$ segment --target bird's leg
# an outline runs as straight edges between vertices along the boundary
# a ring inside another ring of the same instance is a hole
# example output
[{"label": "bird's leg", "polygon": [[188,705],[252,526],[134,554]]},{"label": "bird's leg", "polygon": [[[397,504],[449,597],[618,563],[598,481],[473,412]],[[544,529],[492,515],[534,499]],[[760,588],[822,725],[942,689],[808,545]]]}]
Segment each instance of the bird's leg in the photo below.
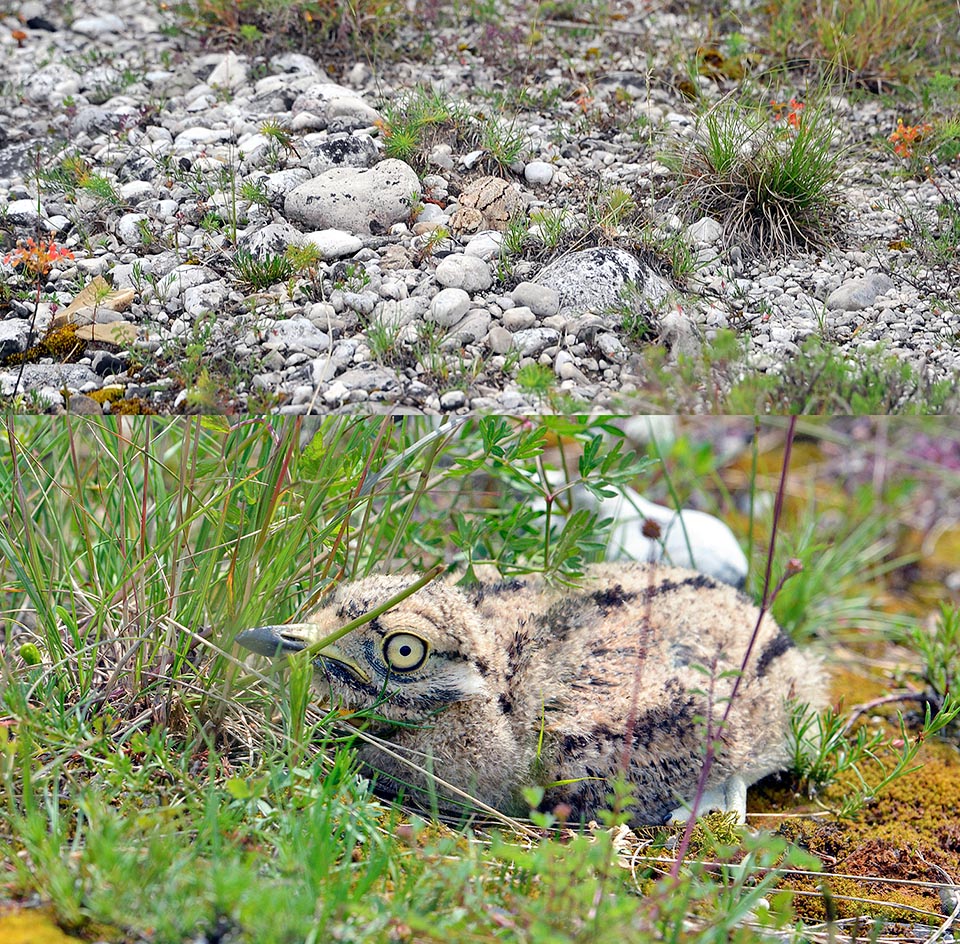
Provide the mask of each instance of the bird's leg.
[{"label": "bird's leg", "polygon": [[[737,824],[746,823],[746,783],[741,776],[733,774],[722,784],[704,792],[697,807],[697,814],[701,815],[712,810],[735,814]],[[668,822],[673,823],[687,822],[694,802],[692,798],[672,811]]]}]

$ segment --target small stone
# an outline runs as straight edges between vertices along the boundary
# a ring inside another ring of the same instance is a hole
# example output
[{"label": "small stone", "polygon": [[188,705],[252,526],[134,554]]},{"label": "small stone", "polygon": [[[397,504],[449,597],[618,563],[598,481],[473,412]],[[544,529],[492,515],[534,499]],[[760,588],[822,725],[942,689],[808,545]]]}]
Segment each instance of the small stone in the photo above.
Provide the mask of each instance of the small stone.
[{"label": "small stone", "polygon": [[71,24],[70,28],[74,32],[95,38],[110,34],[123,35],[126,31],[126,26],[123,20],[115,14],[106,13],[95,16],[84,16],[76,18]]},{"label": "small stone", "polygon": [[470,297],[467,292],[459,288],[444,288],[431,301],[429,313],[430,320],[445,327],[451,327],[459,322],[469,309],[471,302]]},{"label": "small stone", "polygon": [[511,291],[511,297],[516,306],[525,306],[540,318],[549,317],[557,314],[560,307],[560,295],[555,289],[533,282],[525,281],[520,283]]},{"label": "small stone", "polygon": [[869,274],[862,278],[853,279],[845,282],[830,294],[826,303],[827,309],[834,310],[857,311],[873,305],[878,296],[891,290],[895,284],[891,278],[883,273],[876,272]]},{"label": "small stone", "polygon": [[512,333],[499,325],[494,325],[490,329],[486,338],[486,343],[490,350],[495,354],[504,355],[510,352],[514,344],[514,338]]},{"label": "small stone", "polygon": [[255,259],[262,261],[271,256],[283,255],[290,245],[299,246],[303,242],[303,237],[299,230],[288,223],[281,221],[257,228],[252,228],[238,240],[238,248],[247,252]]},{"label": "small stone", "polygon": [[149,241],[150,231],[148,226],[149,218],[146,214],[138,213],[126,213],[118,220],[116,229],[117,235],[124,244],[130,247],[140,246]]},{"label": "small stone", "polygon": [[461,408],[466,405],[466,398],[463,391],[457,390],[444,392],[440,397],[440,405],[442,410],[449,411]]},{"label": "small stone", "polygon": [[16,199],[6,204],[5,221],[11,225],[21,227],[34,226],[38,224],[41,218],[46,215],[44,207],[40,205],[38,210],[38,202],[34,199]]},{"label": "small stone", "polygon": [[503,239],[503,234],[496,231],[486,230],[477,233],[469,239],[464,251],[465,255],[472,256],[486,260],[490,260],[500,255]]},{"label": "small stone", "polygon": [[236,89],[244,85],[247,79],[247,65],[234,52],[228,51],[207,79],[207,84],[213,88]]},{"label": "small stone", "polygon": [[467,256],[462,253],[448,256],[442,260],[436,268],[435,275],[438,282],[446,287],[459,288],[471,293],[488,289],[492,283],[492,275],[489,267],[483,260],[473,256]]},{"label": "small stone", "polygon": [[326,229],[304,234],[303,239],[304,245],[311,244],[318,249],[325,260],[353,256],[362,249],[362,240],[353,234],[342,230]]},{"label": "small stone", "polygon": [[556,343],[559,339],[559,334],[556,330],[542,327],[522,330],[515,332],[513,336],[513,342],[523,357],[531,357],[539,353],[549,346]]},{"label": "small stone", "polygon": [[512,331],[514,331],[531,328],[536,324],[537,319],[535,314],[529,307],[523,306],[517,306],[504,311],[502,317],[504,327]]},{"label": "small stone", "polygon": [[719,243],[723,236],[723,225],[714,219],[709,217],[703,217],[687,227],[687,238],[694,245],[700,247],[712,247]]},{"label": "small stone", "polygon": [[455,327],[451,336],[462,344],[473,343],[486,336],[490,328],[491,320],[490,313],[485,309],[472,309]]},{"label": "small stone", "polygon": [[543,161],[535,160],[525,165],[523,173],[526,182],[532,186],[536,186],[549,184],[554,177],[555,169],[553,165]]}]

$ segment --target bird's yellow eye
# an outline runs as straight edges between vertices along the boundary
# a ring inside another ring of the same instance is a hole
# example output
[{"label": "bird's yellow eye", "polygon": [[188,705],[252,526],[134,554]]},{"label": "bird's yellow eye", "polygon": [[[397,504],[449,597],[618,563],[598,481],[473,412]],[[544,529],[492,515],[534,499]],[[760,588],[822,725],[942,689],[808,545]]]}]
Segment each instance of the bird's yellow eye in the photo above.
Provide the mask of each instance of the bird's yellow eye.
[{"label": "bird's yellow eye", "polygon": [[427,658],[428,652],[428,643],[420,637],[409,633],[399,632],[386,637],[383,642],[383,652],[385,660],[391,670],[399,672],[411,672],[421,667]]}]

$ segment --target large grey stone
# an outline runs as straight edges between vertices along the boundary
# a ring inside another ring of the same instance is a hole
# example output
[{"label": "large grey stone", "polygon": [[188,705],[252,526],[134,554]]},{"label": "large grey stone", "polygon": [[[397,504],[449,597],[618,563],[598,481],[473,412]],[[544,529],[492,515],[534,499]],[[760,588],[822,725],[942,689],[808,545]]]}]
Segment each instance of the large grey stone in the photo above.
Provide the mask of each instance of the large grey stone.
[{"label": "large grey stone", "polygon": [[540,271],[534,282],[555,289],[560,297],[560,309],[568,313],[601,312],[616,308],[620,304],[625,288],[638,293],[644,301],[655,304],[665,298],[671,287],[669,282],[636,256],[622,249],[610,247],[599,247],[565,254]]},{"label": "large grey stone", "polygon": [[458,254],[453,254],[441,260],[436,269],[435,274],[437,281],[445,287],[458,288],[470,293],[487,289],[492,283],[492,276],[489,265],[480,258]]},{"label": "large grey stone", "polygon": [[370,135],[362,132],[353,133],[313,134],[305,135],[300,143],[303,157],[301,162],[315,177],[336,167],[370,167],[377,162],[379,155],[375,142]]},{"label": "large grey stone", "polygon": [[892,279],[884,273],[874,272],[863,277],[850,280],[840,285],[827,299],[827,308],[831,310],[857,311],[872,306],[879,295],[887,292],[895,286]]},{"label": "large grey stone", "polygon": [[430,320],[444,327],[450,327],[461,321],[466,314],[471,304],[470,296],[464,290],[457,288],[446,288],[437,293],[431,301],[429,315]]},{"label": "large grey stone", "polygon": [[378,235],[385,233],[389,227],[409,217],[412,199],[419,199],[420,183],[416,174],[405,162],[387,158],[369,169],[346,167],[335,168],[296,188],[287,195],[284,206],[287,215],[316,229],[336,228],[350,232]]},{"label": "large grey stone", "polygon": [[251,230],[244,234],[238,241],[238,248],[242,249],[258,260],[262,261],[270,256],[283,255],[290,245],[298,246],[302,245],[304,238],[300,231],[288,223],[281,221]]},{"label": "large grey stone", "polygon": [[364,101],[356,91],[330,82],[319,82],[308,88],[296,98],[291,108],[291,113],[295,116],[305,113],[314,116],[318,121],[317,128],[323,128],[336,118],[346,117],[355,119],[361,124],[371,125],[380,117],[377,111]]}]

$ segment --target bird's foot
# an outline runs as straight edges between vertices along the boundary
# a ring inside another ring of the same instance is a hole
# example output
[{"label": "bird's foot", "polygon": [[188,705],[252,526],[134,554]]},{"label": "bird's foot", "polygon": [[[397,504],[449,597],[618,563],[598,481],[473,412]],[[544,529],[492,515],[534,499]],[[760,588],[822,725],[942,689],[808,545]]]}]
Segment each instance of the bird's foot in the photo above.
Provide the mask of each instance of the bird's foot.
[{"label": "bird's foot", "polygon": [[[746,783],[740,775],[733,775],[721,785],[705,792],[697,805],[696,812],[698,816],[714,810],[735,814],[737,824],[743,824],[746,820]],[[690,817],[694,803],[692,798],[672,811],[669,819],[670,823],[686,822]]]}]

